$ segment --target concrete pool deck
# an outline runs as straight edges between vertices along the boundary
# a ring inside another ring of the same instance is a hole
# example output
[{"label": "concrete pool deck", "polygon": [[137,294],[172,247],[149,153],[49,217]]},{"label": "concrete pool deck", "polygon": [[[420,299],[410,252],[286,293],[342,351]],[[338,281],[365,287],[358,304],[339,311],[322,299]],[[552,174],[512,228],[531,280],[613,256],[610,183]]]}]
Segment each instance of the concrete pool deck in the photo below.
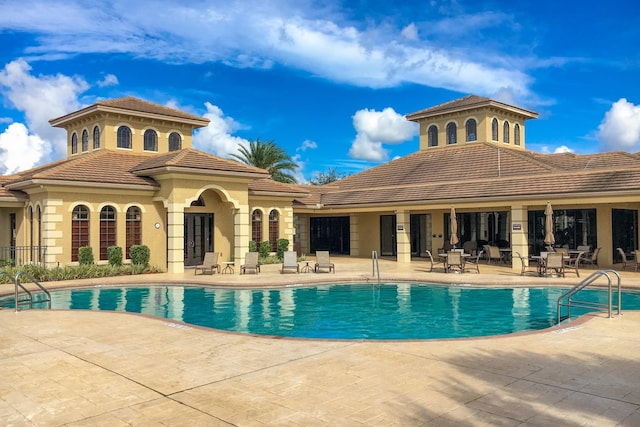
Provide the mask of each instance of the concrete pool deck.
[{"label": "concrete pool deck", "polygon": [[[600,312],[567,325],[539,332],[481,339],[388,342],[299,340],[250,336],[188,326],[170,321],[125,313],[30,310],[0,310],[0,419],[3,425],[81,426],[172,425],[302,426],[415,425],[439,426],[640,425],[640,312],[629,311],[610,319]],[[193,275],[193,269],[182,275],[161,274],[46,284],[50,287],[142,283],[195,283],[232,286],[256,286],[337,281],[372,281],[371,259],[334,258],[337,274],[279,274],[279,265],[263,266],[260,275]],[[427,272],[428,265],[417,261],[406,267],[381,259],[380,268],[382,281],[422,281],[516,285],[576,284],[579,280],[573,274],[564,279],[522,277],[505,267],[481,265],[482,274],[459,275]],[[640,273],[622,272],[623,286],[640,288]]]}]

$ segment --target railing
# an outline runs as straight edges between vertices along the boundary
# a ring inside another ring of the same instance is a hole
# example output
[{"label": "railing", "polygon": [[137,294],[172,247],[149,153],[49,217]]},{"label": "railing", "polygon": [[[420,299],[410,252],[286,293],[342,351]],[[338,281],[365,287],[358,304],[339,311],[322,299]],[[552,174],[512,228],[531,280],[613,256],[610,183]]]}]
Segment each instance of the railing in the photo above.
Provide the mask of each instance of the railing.
[{"label": "railing", "polygon": [[[46,302],[48,307],[51,308],[51,295],[49,291],[37,281],[37,280],[27,273],[23,271],[17,273],[15,277],[13,277],[4,271],[0,271],[0,274],[6,275],[8,277],[13,281],[15,287],[14,296],[14,303],[15,311],[18,312],[21,305],[29,305],[29,308],[33,308],[33,293],[21,283],[20,276],[25,276],[45,294],[46,298],[38,300],[37,302]],[[20,288],[28,296],[24,299],[20,299]]]},{"label": "railing", "polygon": [[37,264],[44,265],[47,250],[47,246],[0,246],[0,261],[13,266],[29,264]]},{"label": "railing", "polygon": [[[557,303],[557,318],[559,323],[563,320],[571,317],[571,307],[603,309],[608,309],[608,318],[612,318],[613,300],[613,290],[611,277],[608,273],[614,273],[617,277],[617,291],[618,295],[617,302],[617,315],[621,315],[621,278],[619,273],[614,270],[600,270],[595,272],[559,297]],[[608,282],[608,300],[606,305],[598,302],[578,300],[573,298],[582,290],[592,284],[601,277],[605,277]],[[567,307],[567,315],[563,317],[561,311],[562,307]]]},{"label": "railing", "polygon": [[379,267],[378,256],[377,251],[372,251],[372,276],[376,276],[377,273],[377,285],[379,286],[381,285],[380,272]]}]

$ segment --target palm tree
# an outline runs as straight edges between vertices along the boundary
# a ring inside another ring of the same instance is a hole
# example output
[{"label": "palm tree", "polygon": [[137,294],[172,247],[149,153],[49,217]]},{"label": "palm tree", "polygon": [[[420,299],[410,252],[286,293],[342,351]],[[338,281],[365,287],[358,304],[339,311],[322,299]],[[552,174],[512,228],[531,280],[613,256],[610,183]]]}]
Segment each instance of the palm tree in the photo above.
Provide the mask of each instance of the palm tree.
[{"label": "palm tree", "polygon": [[285,171],[295,171],[297,165],[285,151],[272,140],[261,141],[259,137],[256,141],[249,139],[249,146],[240,145],[238,150],[241,154],[231,154],[232,158],[243,163],[267,170],[271,175],[273,180],[285,183],[296,183],[296,179]]}]

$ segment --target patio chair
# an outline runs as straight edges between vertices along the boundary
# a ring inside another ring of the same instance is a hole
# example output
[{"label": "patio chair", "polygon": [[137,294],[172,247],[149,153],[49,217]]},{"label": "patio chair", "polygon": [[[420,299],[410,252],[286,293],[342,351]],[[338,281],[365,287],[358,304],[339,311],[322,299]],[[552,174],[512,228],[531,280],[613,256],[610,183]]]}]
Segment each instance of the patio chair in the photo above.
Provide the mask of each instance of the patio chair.
[{"label": "patio chair", "polygon": [[295,269],[297,273],[300,273],[300,268],[297,259],[297,253],[294,251],[287,251],[283,254],[284,256],[281,271],[283,273],[287,270],[291,269],[291,270]]},{"label": "patio chair", "polygon": [[487,262],[487,264],[490,264],[492,259],[495,260],[501,261],[502,260],[502,256],[498,247],[497,246],[485,245],[484,247],[484,251],[486,256]]},{"label": "patio chair", "polygon": [[334,264],[330,260],[330,256],[329,251],[316,251],[316,262],[314,268],[314,272],[318,272],[322,269],[328,269],[330,273],[332,270],[335,275],[335,268]]},{"label": "patio chair", "polygon": [[479,266],[479,261],[483,254],[483,253],[482,249],[474,255],[465,259],[464,260],[463,267],[464,265],[464,271],[475,269],[478,274],[480,273]]},{"label": "patio chair", "polygon": [[627,257],[623,249],[619,247],[616,249],[620,255],[622,259],[622,270],[624,270],[628,267],[631,267],[628,262]]},{"label": "patio chair", "polygon": [[521,271],[520,276],[525,276],[527,272],[528,262],[524,262],[528,260],[523,257],[519,252],[515,251],[514,253],[513,251],[513,257],[517,258],[520,260],[521,264]]},{"label": "patio chair", "polygon": [[581,277],[579,275],[579,269],[582,258],[586,252],[582,251],[578,253],[577,257],[573,258],[564,258],[565,265],[564,266],[565,273],[566,275],[566,271],[571,271],[575,272],[577,277]]},{"label": "patio chair", "polygon": [[593,266],[598,267],[598,256],[601,249],[601,247],[598,247],[588,256],[583,257],[581,261],[584,264],[588,264]]},{"label": "patio chair", "polygon": [[468,253],[472,255],[475,255],[477,251],[477,242],[475,241],[465,241],[462,246],[463,249],[465,253]]},{"label": "patio chair", "polygon": [[432,272],[434,268],[434,266],[441,265],[444,271],[446,272],[446,266],[445,262],[443,258],[439,257],[435,261],[434,259],[431,252],[427,249],[425,252],[429,259],[431,264],[430,269],[429,271]]},{"label": "patio chair", "polygon": [[245,256],[245,263],[240,266],[240,274],[246,273],[247,270],[253,270],[257,275],[260,271],[260,267],[258,259],[259,259],[259,252],[247,252]]},{"label": "patio chair", "polygon": [[207,271],[210,271],[212,275],[215,269],[220,274],[220,266],[218,262],[219,254],[218,252],[206,252],[204,256],[201,264],[196,265],[194,271],[194,275],[197,275],[198,270],[201,270],[203,274]]},{"label": "patio chair", "polygon": [[449,272],[453,270],[457,270],[461,273],[465,272],[464,271],[464,262],[463,253],[460,251],[452,251],[447,252],[446,265],[445,272]]},{"label": "patio chair", "polygon": [[565,264],[564,260],[565,256],[561,253],[557,252],[549,252],[547,255],[544,268],[544,274],[547,275],[554,273],[561,277],[565,277],[564,268],[565,270]]}]

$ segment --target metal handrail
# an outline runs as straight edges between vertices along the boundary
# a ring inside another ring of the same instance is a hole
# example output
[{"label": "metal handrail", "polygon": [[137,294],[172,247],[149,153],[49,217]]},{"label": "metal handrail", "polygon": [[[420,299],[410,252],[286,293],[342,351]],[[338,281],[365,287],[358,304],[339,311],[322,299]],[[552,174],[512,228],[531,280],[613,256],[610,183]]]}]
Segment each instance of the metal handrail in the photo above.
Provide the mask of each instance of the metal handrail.
[{"label": "metal handrail", "polygon": [[[612,319],[612,295],[613,293],[611,277],[608,273],[614,273],[617,277],[617,290],[618,294],[617,315],[621,315],[621,276],[616,270],[600,270],[595,272],[561,295],[557,301],[557,315],[558,323],[562,321],[561,307],[567,307],[567,318],[571,318],[571,307],[594,308],[599,309],[606,308],[608,311],[608,317]],[[608,282],[608,301],[606,305],[595,302],[578,300],[572,299],[577,293],[593,283],[598,279],[604,276]]]},{"label": "metal handrail", "polygon": [[41,290],[44,292],[47,298],[38,302],[47,302],[48,308],[51,309],[51,296],[50,292],[35,279],[31,275],[24,271],[20,271],[15,275],[14,281],[16,286],[15,295],[15,311],[18,312],[18,286],[24,290],[29,295],[29,299],[30,307],[28,308],[33,308],[33,297],[31,292],[21,284],[20,280],[20,276],[24,275]]},{"label": "metal handrail", "polygon": [[14,295],[14,299],[15,311],[18,312],[19,300],[19,288],[26,292],[28,296],[24,301],[29,303],[31,308],[32,304],[32,295],[30,291],[26,288],[18,281],[16,281],[16,277],[12,276],[8,273],[4,271],[0,271],[0,273],[10,278],[13,283],[15,288]]},{"label": "metal handrail", "polygon": [[375,276],[377,271],[377,283],[379,287],[381,285],[380,272],[379,268],[378,255],[376,250],[372,251],[372,275]]}]

